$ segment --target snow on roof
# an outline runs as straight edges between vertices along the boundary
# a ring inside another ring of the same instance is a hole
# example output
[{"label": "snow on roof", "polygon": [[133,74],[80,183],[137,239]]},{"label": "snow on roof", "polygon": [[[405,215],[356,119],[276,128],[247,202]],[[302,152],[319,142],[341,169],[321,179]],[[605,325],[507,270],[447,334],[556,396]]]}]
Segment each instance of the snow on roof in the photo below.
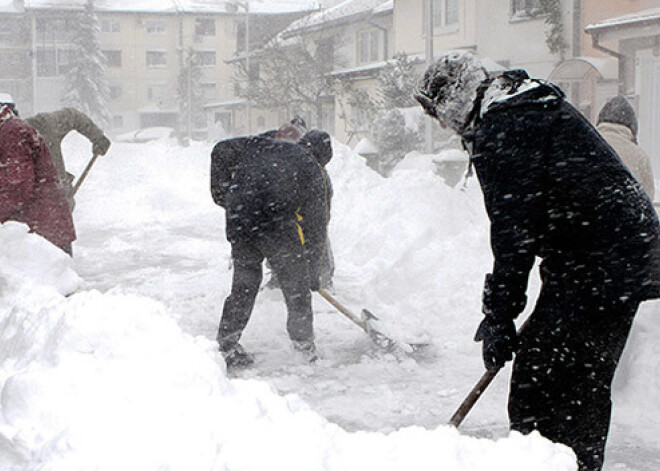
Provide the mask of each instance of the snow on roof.
[{"label": "snow on roof", "polygon": [[349,19],[349,18],[375,12],[377,9],[381,12],[386,11],[387,4],[393,4],[392,0],[387,1],[379,0],[345,0],[333,6],[324,9],[316,13],[313,13],[292,23],[287,29],[283,31],[283,35],[295,34],[297,31],[317,28],[321,26]]},{"label": "snow on roof", "polygon": [[660,20],[660,8],[653,8],[651,9],[645,10],[608,19],[602,21],[594,24],[589,25],[585,28],[587,32],[595,30],[614,28],[622,26],[651,21],[656,21]]},{"label": "snow on roof", "polygon": [[289,13],[311,11],[319,9],[319,2],[315,0],[249,0],[249,10],[251,13],[262,14]]},{"label": "snow on roof", "polygon": [[[222,13],[233,12],[237,9],[233,5],[248,5],[250,13],[267,14],[290,13],[318,9],[318,2],[314,0],[95,0],[94,4],[97,11],[116,12],[138,12],[171,13],[183,12],[190,13]],[[25,0],[25,9],[32,10],[54,9],[59,10],[77,10],[83,8],[88,0]],[[13,12],[20,2],[13,0],[0,0],[0,12]]]},{"label": "snow on roof", "polygon": [[0,13],[20,13],[24,11],[23,7],[20,1],[14,0],[0,0]]},{"label": "snow on roof", "polygon": [[[227,1],[223,0],[95,0],[94,5],[96,10],[110,12],[144,12],[167,13],[187,12],[202,13],[225,13],[229,11],[227,7]],[[26,10],[63,10],[82,9],[88,0],[24,0]]]}]

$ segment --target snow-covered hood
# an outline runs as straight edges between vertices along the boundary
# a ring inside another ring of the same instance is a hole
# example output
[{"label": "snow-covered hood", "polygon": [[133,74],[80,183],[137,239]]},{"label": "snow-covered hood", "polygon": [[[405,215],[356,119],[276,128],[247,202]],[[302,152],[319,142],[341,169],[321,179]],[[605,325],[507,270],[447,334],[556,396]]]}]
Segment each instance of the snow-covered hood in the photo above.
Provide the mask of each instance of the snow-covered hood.
[{"label": "snow-covered hood", "polygon": [[479,89],[488,79],[488,75],[478,58],[469,52],[463,51],[452,51],[443,55],[427,68],[422,79],[419,90],[415,97],[429,115],[437,119],[442,126],[446,126],[460,134],[464,129],[470,117],[479,93]]}]

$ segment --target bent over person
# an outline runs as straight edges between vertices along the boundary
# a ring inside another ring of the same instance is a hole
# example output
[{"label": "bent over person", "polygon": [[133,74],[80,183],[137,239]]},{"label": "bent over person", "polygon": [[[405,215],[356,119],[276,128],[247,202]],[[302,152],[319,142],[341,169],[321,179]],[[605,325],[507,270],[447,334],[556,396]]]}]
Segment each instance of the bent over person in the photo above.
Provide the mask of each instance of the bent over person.
[{"label": "bent over person", "polygon": [[254,359],[238,342],[249,320],[262,279],[262,262],[268,259],[279,280],[288,311],[287,330],[295,349],[302,352],[310,362],[316,359],[310,290],[317,290],[319,283],[319,265],[324,249],[327,232],[327,198],[323,172],[319,161],[331,153],[329,139],[323,148],[305,146],[261,136],[237,138],[219,142],[212,152],[211,190],[214,201],[226,209],[226,236],[232,246],[232,256],[234,269],[231,293],[225,301],[217,338],[228,367],[243,366],[253,363]]},{"label": "bent over person", "polygon": [[38,234],[71,255],[71,243],[76,237],[71,215],[48,149],[43,139],[28,123],[17,117],[13,107],[9,105],[0,105],[0,223],[14,221],[27,224],[31,232]]},{"label": "bent over person", "polygon": [[[508,405],[510,428],[525,433],[537,430],[547,438],[574,448],[581,471],[601,471],[611,415],[611,384],[640,302],[660,296],[660,226],[652,204],[642,187],[592,125],[564,97],[564,93],[551,83],[529,78],[524,71],[509,71],[494,79],[489,77],[477,58],[468,52],[446,53],[426,70],[416,100],[442,125],[460,134],[479,179],[489,219],[494,266],[486,277],[483,298],[483,319],[474,339],[483,342],[483,359],[487,370],[496,371],[515,354]],[[517,336],[514,320],[525,308],[528,277],[536,257],[540,257],[541,290],[524,332]]]},{"label": "bent over person", "polygon": [[92,144],[92,152],[96,155],[105,155],[111,144],[110,140],[106,137],[101,129],[85,114],[73,108],[64,108],[57,111],[39,113],[25,120],[35,128],[44,139],[49,149],[59,178],[65,191],[66,198],[72,211],[75,205],[73,197],[73,183],[74,175],[66,171],[60,143],[71,131],[77,131],[88,139]]}]

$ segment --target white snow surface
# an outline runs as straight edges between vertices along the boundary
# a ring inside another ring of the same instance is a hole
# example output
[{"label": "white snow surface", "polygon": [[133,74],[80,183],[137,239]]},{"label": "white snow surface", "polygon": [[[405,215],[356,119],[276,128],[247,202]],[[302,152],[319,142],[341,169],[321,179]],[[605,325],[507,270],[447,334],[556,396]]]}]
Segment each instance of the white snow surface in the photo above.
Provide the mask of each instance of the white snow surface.
[{"label": "white snow surface", "polygon": [[[365,306],[379,316],[378,328],[401,342],[428,344],[410,356],[382,353],[364,333],[319,297],[314,297],[316,340],[322,359],[310,366],[292,350],[285,328],[286,312],[280,291],[262,290],[241,343],[257,357],[254,367],[228,375],[214,340],[223,301],[231,289],[230,247],[224,236],[224,212],[212,202],[208,186],[211,144],[196,143],[185,149],[163,141],[145,144],[114,144],[107,155],[99,159],[78,193],[75,217],[79,240],[74,243],[74,261],[18,223],[0,225],[0,469],[7,470],[374,470],[547,470],[575,470],[573,451],[536,435],[508,433],[505,413],[508,369],[503,370],[458,431],[445,423],[483,372],[479,347],[471,338],[480,318],[480,294],[484,272],[489,270],[488,225],[476,180],[454,189],[444,185],[427,162],[415,166],[414,155],[387,180],[374,173],[348,148],[334,141],[334,158],[328,167],[335,189],[330,233],[337,265],[333,294],[355,313]],[[616,382],[614,418],[606,469],[658,470],[660,442],[660,357],[658,305],[647,302],[638,318]],[[64,151],[69,169],[78,176],[91,156],[90,143],[74,133],[65,140]],[[539,282],[533,279],[531,299]]]}]

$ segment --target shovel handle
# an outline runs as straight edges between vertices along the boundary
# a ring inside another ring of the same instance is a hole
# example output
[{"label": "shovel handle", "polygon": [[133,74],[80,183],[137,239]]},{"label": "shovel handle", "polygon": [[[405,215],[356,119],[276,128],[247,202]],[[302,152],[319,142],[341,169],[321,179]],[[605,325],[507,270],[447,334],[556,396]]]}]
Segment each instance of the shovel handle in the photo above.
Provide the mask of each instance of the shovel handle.
[{"label": "shovel handle", "polygon": [[71,199],[76,193],[87,176],[93,165],[99,156],[100,155],[95,153],[83,171],[81,175],[76,182],[72,190]]},{"label": "shovel handle", "polygon": [[332,305],[341,313],[364,330],[366,331],[366,326],[364,322],[357,316],[351,312],[338,301],[323,288],[318,289],[318,293]]},{"label": "shovel handle", "polygon": [[[468,394],[452,416],[448,424],[458,428],[472,408],[499,372],[501,368],[494,371],[486,371]],[[526,328],[530,321],[531,317],[530,315],[525,321],[517,332],[517,336],[520,336]]]},{"label": "shovel handle", "polygon": [[460,405],[450,419],[449,424],[457,428],[458,428],[474,405],[477,402],[481,395],[491,383],[499,371],[499,369],[494,372],[486,371]]}]

